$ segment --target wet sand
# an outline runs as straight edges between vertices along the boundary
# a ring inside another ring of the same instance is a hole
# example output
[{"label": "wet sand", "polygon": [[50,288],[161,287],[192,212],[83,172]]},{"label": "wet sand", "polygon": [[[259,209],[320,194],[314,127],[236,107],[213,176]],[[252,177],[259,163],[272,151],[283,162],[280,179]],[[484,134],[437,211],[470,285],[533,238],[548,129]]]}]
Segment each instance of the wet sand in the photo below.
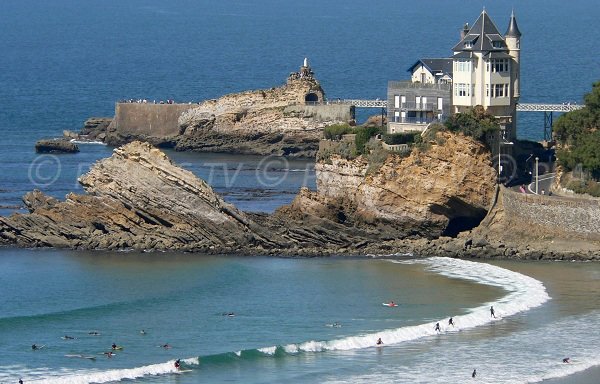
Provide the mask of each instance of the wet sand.
[{"label": "wet sand", "polygon": [[[565,262],[561,261],[539,262],[531,262],[527,261],[519,262],[502,262],[494,261],[490,263],[522,273],[542,281],[547,288],[552,299],[549,305],[554,305],[562,311],[572,314],[598,311],[600,307],[600,263],[592,262]],[[543,384],[600,384],[600,364],[586,370],[565,377],[542,380]],[[599,328],[600,324],[590,324],[591,327]],[[571,360],[577,360],[577,356],[571,355]]]}]

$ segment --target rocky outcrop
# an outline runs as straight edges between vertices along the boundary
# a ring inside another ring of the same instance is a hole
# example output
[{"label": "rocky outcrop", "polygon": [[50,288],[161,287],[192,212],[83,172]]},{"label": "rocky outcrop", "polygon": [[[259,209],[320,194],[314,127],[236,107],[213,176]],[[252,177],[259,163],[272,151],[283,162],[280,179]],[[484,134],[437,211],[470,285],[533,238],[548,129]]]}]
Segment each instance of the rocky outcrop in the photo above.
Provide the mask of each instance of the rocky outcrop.
[{"label": "rocky outcrop", "polygon": [[35,145],[36,153],[76,153],[80,151],[77,145],[65,139],[50,139],[48,140],[38,140]]},{"label": "rocky outcrop", "polygon": [[[324,218],[379,232],[379,237],[388,239],[414,237],[436,238],[444,234],[476,226],[486,214],[492,203],[496,177],[490,162],[489,153],[484,146],[469,137],[444,132],[438,134],[439,144],[434,141],[428,151],[414,150],[408,157],[392,154],[388,156],[381,167],[369,173],[369,162],[362,156],[352,160],[347,160],[335,155],[316,164],[317,178],[317,193],[311,198],[301,194],[290,208],[306,213],[311,211]],[[329,209],[322,209],[323,205],[343,207],[335,214]],[[284,214],[289,214],[289,207]]]},{"label": "rocky outcrop", "polygon": [[36,190],[23,197],[30,214],[15,214],[7,218],[0,218],[0,236],[4,243],[15,243],[21,246],[44,246],[95,249],[115,249],[124,248],[208,251],[212,250],[233,251],[250,245],[268,248],[278,246],[277,242],[265,228],[257,224],[231,205],[226,203],[204,182],[189,172],[173,165],[165,154],[145,143],[135,142],[114,151],[113,156],[94,165],[90,171],[79,179],[88,195],[69,194],[63,203]]},{"label": "rocky outcrop", "polygon": [[63,131],[63,136],[67,139],[71,140],[72,139],[79,141],[90,142],[98,142],[96,141],[104,142],[106,138],[106,133],[109,126],[112,123],[113,119],[108,117],[92,117],[84,122],[84,126],[79,133],[67,130]]},{"label": "rocky outcrop", "polygon": [[116,103],[115,116],[109,125],[105,120],[89,119],[80,135],[100,139],[108,144],[117,146],[136,140],[146,141],[160,147],[171,147],[182,151],[187,150],[213,152],[227,152],[262,155],[282,155],[294,157],[315,157],[323,128],[327,125],[347,122],[353,119],[353,107],[339,104],[329,105],[322,103],[325,99],[324,91],[308,66],[302,66],[300,71],[291,74],[284,85],[267,89],[231,94],[198,103],[177,103],[157,104],[142,100]]}]

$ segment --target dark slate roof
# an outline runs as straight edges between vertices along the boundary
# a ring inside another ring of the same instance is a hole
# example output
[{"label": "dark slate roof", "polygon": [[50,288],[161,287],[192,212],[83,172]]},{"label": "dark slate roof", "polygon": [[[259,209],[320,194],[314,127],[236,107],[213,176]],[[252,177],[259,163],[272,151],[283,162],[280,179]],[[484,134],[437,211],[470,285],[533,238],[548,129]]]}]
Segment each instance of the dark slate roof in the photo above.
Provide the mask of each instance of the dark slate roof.
[{"label": "dark slate roof", "polygon": [[495,59],[499,59],[503,58],[510,59],[513,57],[508,54],[509,53],[504,52],[500,52],[496,51],[497,52],[490,52],[483,56],[490,59],[494,58]]},{"label": "dark slate roof", "polygon": [[[464,38],[452,49],[456,52],[460,51],[485,52],[499,50],[507,50],[507,47],[502,36],[493,22],[485,10],[483,10],[481,14]],[[494,47],[493,41],[496,41],[497,47]],[[468,47],[469,44],[464,43],[470,43],[471,47]]]},{"label": "dark slate roof", "polygon": [[517,25],[516,18],[513,11],[511,14],[509,25],[507,30],[505,34],[505,36],[516,37],[520,37],[521,33]]},{"label": "dark slate roof", "polygon": [[453,68],[453,62],[451,58],[423,58],[425,59],[420,59],[407,70],[411,73],[414,69],[414,68],[421,64],[423,65],[434,75],[438,73],[447,74],[452,76]]}]

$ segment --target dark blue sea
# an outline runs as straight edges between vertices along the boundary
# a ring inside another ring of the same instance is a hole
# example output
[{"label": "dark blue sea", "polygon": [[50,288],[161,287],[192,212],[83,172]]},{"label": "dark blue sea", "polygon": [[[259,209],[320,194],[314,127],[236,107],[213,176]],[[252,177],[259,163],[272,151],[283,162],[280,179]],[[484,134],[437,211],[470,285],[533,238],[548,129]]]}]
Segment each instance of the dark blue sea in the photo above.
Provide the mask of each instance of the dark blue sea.
[{"label": "dark blue sea", "polygon": [[[519,383],[555,380],[599,364],[598,340],[600,271],[597,266],[499,263],[493,265],[434,258],[422,261],[345,259],[289,260],[266,258],[207,257],[187,254],[148,254],[0,248],[0,382],[73,383],[134,381],[163,383],[230,382],[250,383],[309,382],[352,383],[388,382],[457,383],[470,378],[475,367],[478,381],[492,383]],[[385,98],[387,81],[409,79],[408,69],[418,58],[450,56],[464,22],[473,23],[484,7],[503,33],[513,8],[521,31],[521,102],[578,103],[600,77],[600,7],[596,0],[529,0],[517,2],[466,0],[397,1],[321,0],[221,0],[0,0],[0,215],[23,211],[21,196],[35,188],[62,199],[69,192],[83,193],[76,180],[97,160],[110,156],[112,148],[101,145],[80,145],[80,154],[39,156],[34,153],[35,140],[61,136],[63,130],[78,130],[89,116],[113,116],[115,100],[134,98],[194,102],[234,92],[278,86],[307,59],[329,98]],[[214,154],[168,152],[174,161],[205,179],[228,200],[244,210],[270,212],[291,201],[301,186],[315,187],[313,161]],[[533,140],[543,139],[544,114],[519,114],[518,137]],[[126,347],[110,360],[101,354],[114,342]],[[173,369],[174,359],[184,359],[184,371]],[[395,309],[380,305],[392,299],[401,305]],[[566,353],[573,358],[573,365],[559,363]],[[492,304],[498,309],[498,320],[488,316]],[[379,336],[386,342],[384,348],[373,346]],[[443,325],[440,335],[432,330],[437,321]],[[447,326],[450,315],[457,319],[456,327]],[[32,351],[34,342],[45,347]],[[168,342],[173,348],[158,348]]]}]

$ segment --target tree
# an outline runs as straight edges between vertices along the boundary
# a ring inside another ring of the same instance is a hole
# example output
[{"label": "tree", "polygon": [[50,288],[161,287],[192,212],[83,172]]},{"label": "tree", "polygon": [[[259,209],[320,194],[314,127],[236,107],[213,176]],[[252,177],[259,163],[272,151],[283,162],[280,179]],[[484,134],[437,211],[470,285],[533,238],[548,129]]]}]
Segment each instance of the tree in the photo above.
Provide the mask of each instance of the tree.
[{"label": "tree", "polygon": [[593,84],[592,91],[584,96],[585,106],[581,110],[571,111],[559,117],[554,125],[553,130],[554,137],[561,146],[557,153],[560,164],[568,170],[573,170],[577,165],[581,164],[585,169],[589,171],[597,181],[600,177],[600,81]]}]

